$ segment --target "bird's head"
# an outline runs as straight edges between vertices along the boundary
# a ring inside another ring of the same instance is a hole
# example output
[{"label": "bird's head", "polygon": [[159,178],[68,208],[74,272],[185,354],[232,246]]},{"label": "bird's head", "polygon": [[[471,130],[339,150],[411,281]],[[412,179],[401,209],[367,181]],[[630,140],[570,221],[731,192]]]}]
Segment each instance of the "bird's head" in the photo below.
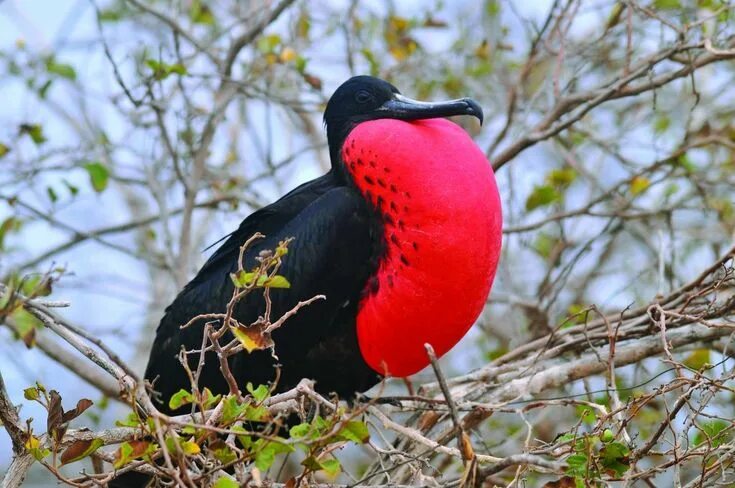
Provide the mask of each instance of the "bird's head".
[{"label": "bird's head", "polygon": [[483,113],[479,104],[470,98],[466,98],[437,102],[424,102],[411,99],[402,95],[396,87],[386,81],[370,76],[355,76],[343,83],[335,92],[327,103],[324,118],[333,165],[341,146],[350,131],[361,122],[378,119],[395,119],[407,121],[461,115],[476,116],[482,124]]}]

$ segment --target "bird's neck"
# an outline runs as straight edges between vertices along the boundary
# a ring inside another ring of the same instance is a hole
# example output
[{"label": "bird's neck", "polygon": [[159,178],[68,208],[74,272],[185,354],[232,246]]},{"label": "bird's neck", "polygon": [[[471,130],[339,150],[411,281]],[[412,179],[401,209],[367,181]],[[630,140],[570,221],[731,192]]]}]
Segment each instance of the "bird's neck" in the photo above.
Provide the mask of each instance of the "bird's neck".
[{"label": "bird's neck", "polygon": [[368,280],[358,316],[358,337],[362,354],[367,363],[378,372],[401,376],[412,374],[428,364],[423,344],[429,342],[439,354],[446,352],[463,336],[481,311],[490,288],[500,250],[501,225],[500,204],[492,172],[483,154],[460,127],[440,119],[409,123],[392,120],[377,120],[358,125],[344,141],[341,156],[349,176],[381,220],[385,250],[380,260],[376,274]]}]

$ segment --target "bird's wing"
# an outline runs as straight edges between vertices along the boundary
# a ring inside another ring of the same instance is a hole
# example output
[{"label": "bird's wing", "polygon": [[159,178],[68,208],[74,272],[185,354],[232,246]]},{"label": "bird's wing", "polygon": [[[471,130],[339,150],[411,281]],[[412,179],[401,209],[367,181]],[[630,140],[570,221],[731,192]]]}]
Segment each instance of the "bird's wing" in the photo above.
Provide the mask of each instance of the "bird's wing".
[{"label": "bird's wing", "polygon": [[[199,348],[202,341],[203,322],[182,330],[180,326],[198,314],[224,312],[234,289],[229,274],[236,270],[239,247],[257,230],[267,237],[259,241],[245,255],[246,268],[255,265],[255,258],[262,249],[274,249],[279,241],[290,237],[294,239],[279,271],[292,285],[287,289],[271,289],[272,319],[276,319],[299,302],[322,293],[327,298],[303,309],[274,334],[277,352],[283,363],[303,356],[326,336],[334,332],[335,319],[348,303],[358,299],[377,258],[373,256],[377,237],[366,202],[355,190],[321,181],[310,187],[298,189],[272,205],[250,215],[213,255],[197,275],[182,291],[167,309],[157,331],[146,375],[149,380],[157,379],[156,388],[165,400],[181,388],[190,389],[189,383],[176,357],[182,347],[189,349]],[[255,351],[239,362],[241,372],[248,378],[237,378],[241,382],[265,383],[273,377],[272,360],[268,351]],[[265,307],[262,294],[253,293],[236,306],[235,318],[248,325],[262,315]],[[207,356],[201,383],[214,391],[226,391],[216,358]]]}]

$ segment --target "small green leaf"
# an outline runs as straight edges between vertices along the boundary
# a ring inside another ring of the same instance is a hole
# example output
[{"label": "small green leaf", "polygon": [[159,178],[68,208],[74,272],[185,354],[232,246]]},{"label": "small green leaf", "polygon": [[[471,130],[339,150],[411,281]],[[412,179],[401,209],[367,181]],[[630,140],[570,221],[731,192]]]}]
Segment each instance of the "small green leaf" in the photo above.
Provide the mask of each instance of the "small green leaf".
[{"label": "small green leaf", "polygon": [[79,188],[71,183],[67,180],[66,179],[62,179],[62,181],[70,193],[72,197],[74,197],[78,194],[79,190]]},{"label": "small green leaf", "polygon": [[121,427],[138,427],[142,424],[138,416],[135,412],[130,412],[124,420],[117,420],[115,423],[116,426]]},{"label": "small green leaf", "polygon": [[230,273],[230,277],[233,283],[236,288],[242,288],[246,287],[250,285],[254,279],[255,273],[249,273],[242,270],[237,273]]},{"label": "small green leaf", "polygon": [[701,429],[696,432],[694,439],[694,445],[697,446],[705,443],[710,440],[714,449],[727,441],[731,436],[731,434],[723,433],[723,431],[732,425],[730,423],[720,419],[714,419],[700,425]]},{"label": "small green leaf", "polygon": [[169,401],[169,409],[175,410],[179,408],[184,405],[192,403],[194,399],[193,395],[189,392],[183,389],[181,389],[172,396]]},{"label": "small green leaf", "polygon": [[228,395],[223,401],[223,406],[222,421],[225,423],[230,423],[234,421],[240,417],[245,411],[248,405],[239,403],[237,397],[233,395]]},{"label": "small green leaf", "polygon": [[28,124],[24,123],[19,126],[19,132],[22,136],[24,134],[29,136],[34,143],[34,144],[38,145],[42,144],[47,141],[47,140],[43,133],[43,127],[39,124]]},{"label": "small green leaf", "polygon": [[56,62],[53,56],[47,58],[45,63],[47,71],[52,74],[68,79],[72,81],[76,80],[76,73],[73,67],[69,64],[61,63]]},{"label": "small green leaf", "polygon": [[281,41],[281,37],[277,34],[272,34],[260,37],[256,44],[258,50],[265,54],[274,52],[276,48],[280,45]]},{"label": "small green leaf", "polygon": [[[276,454],[293,452],[294,448],[290,445],[280,442],[261,439],[255,442],[252,448],[255,453],[255,462],[257,468],[264,472],[274,463]],[[282,441],[286,439],[276,438]]]},{"label": "small green leaf", "polygon": [[678,9],[681,8],[681,4],[680,0],[654,0],[654,6],[659,9],[668,10]]},{"label": "small green leaf", "polygon": [[620,477],[629,469],[629,461],[628,457],[629,451],[628,447],[619,442],[611,442],[604,447],[600,452],[600,460],[602,465],[605,469],[613,472],[615,476]]},{"label": "small green leaf", "polygon": [[133,460],[154,452],[158,447],[155,443],[151,443],[147,441],[129,441],[121,444],[115,455],[115,459],[113,463],[113,468],[118,469]]},{"label": "small green leaf", "polygon": [[53,187],[49,186],[46,188],[47,194],[51,202],[54,203],[58,201],[58,196],[56,192]]},{"label": "small green leaf", "polygon": [[6,144],[0,143],[0,158],[4,157],[6,155],[10,152],[10,149]]},{"label": "small green leaf", "polygon": [[191,5],[189,13],[191,21],[194,23],[205,25],[212,25],[216,22],[213,14],[210,8],[205,4],[199,0],[194,0]]},{"label": "small green leaf", "polygon": [[29,348],[35,346],[35,335],[36,329],[42,328],[42,322],[33,315],[24,309],[19,307],[9,314],[14,323],[18,338],[22,339],[26,346]]},{"label": "small green leaf", "polygon": [[552,170],[547,176],[547,182],[552,186],[561,189],[567,188],[570,185],[576,180],[577,174],[576,170],[570,167],[565,168],[557,169]]},{"label": "small green leaf", "polygon": [[546,206],[550,204],[561,200],[561,195],[557,189],[548,185],[543,185],[539,186],[536,186],[526,201],[525,207],[528,212],[539,207]]},{"label": "small green leaf", "polygon": [[290,428],[289,433],[290,438],[302,438],[307,436],[312,426],[308,423],[301,423]]},{"label": "small green leaf", "polygon": [[[280,288],[290,288],[290,283],[284,276],[276,275],[269,277],[265,275],[258,276],[256,285],[257,287]],[[237,273],[231,273],[230,277],[236,288],[243,288],[251,285],[255,279],[256,273],[252,272],[246,272],[242,270]]]},{"label": "small green leaf", "polygon": [[213,486],[213,488],[240,488],[240,484],[236,481],[226,475],[223,475],[217,480]]},{"label": "small green leaf", "polygon": [[105,190],[108,185],[109,179],[109,170],[101,162],[90,162],[83,165],[89,176],[91,184],[94,190],[99,193]]},{"label": "small green leaf", "polygon": [[265,385],[260,385],[255,389],[252,383],[248,382],[246,386],[247,391],[253,396],[257,403],[261,403],[268,397],[270,392],[268,387]]},{"label": "small green leaf", "polygon": [[654,131],[659,134],[666,132],[670,125],[671,121],[669,117],[665,115],[661,115],[655,120],[654,125]]},{"label": "small green leaf", "polygon": [[568,463],[567,474],[575,476],[586,476],[586,469],[588,460],[586,456],[581,454],[573,454],[566,459],[567,465]]},{"label": "small green leaf", "polygon": [[269,278],[264,276],[259,278],[258,282],[258,286],[264,286],[270,288],[277,288],[286,289],[290,288],[290,282],[283,276],[279,275],[275,275]]},{"label": "small green leaf", "polygon": [[177,63],[169,65],[163,62],[152,59],[147,59],[145,62],[148,67],[153,71],[153,77],[157,80],[162,80],[173,74],[186,75],[187,73],[186,67],[182,63]]},{"label": "small green leaf", "polygon": [[9,234],[13,232],[17,232],[21,228],[22,222],[21,220],[12,216],[7,218],[0,223],[0,249],[3,248],[4,244],[5,237]]},{"label": "small green leaf", "polygon": [[40,440],[36,437],[31,435],[25,443],[25,447],[29,452],[36,460],[40,461],[50,454],[50,449],[41,448]]},{"label": "small green leaf", "polygon": [[35,387],[31,387],[24,389],[24,398],[28,400],[37,400],[40,396],[38,389]]},{"label": "small green leaf", "polygon": [[710,350],[705,348],[702,348],[695,350],[684,360],[683,364],[688,367],[694,370],[699,370],[711,363]]},{"label": "small green leaf", "polygon": [[366,423],[359,421],[348,421],[345,425],[339,432],[338,436],[345,440],[351,441],[360,444],[366,443],[371,438]]},{"label": "small green leaf", "polygon": [[326,472],[330,477],[334,477],[338,475],[341,469],[340,462],[336,459],[326,459],[328,460],[321,461],[322,470]]},{"label": "small green leaf", "polygon": [[202,393],[202,403],[205,409],[209,409],[218,403],[222,397],[222,394],[215,395],[208,389],[210,388],[205,387]]}]

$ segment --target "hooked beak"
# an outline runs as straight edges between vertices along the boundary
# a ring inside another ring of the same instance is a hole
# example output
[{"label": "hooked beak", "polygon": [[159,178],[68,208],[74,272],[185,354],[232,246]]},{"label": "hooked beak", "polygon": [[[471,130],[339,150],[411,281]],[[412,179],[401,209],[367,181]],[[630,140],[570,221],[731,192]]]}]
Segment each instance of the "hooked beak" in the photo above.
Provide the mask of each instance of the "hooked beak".
[{"label": "hooked beak", "polygon": [[385,118],[393,118],[403,120],[413,120],[434,118],[461,115],[468,115],[477,117],[482,126],[484,116],[481,108],[478,103],[469,98],[464,98],[440,102],[426,102],[414,100],[399,94],[395,94],[394,97],[386,102],[375,111]]}]

